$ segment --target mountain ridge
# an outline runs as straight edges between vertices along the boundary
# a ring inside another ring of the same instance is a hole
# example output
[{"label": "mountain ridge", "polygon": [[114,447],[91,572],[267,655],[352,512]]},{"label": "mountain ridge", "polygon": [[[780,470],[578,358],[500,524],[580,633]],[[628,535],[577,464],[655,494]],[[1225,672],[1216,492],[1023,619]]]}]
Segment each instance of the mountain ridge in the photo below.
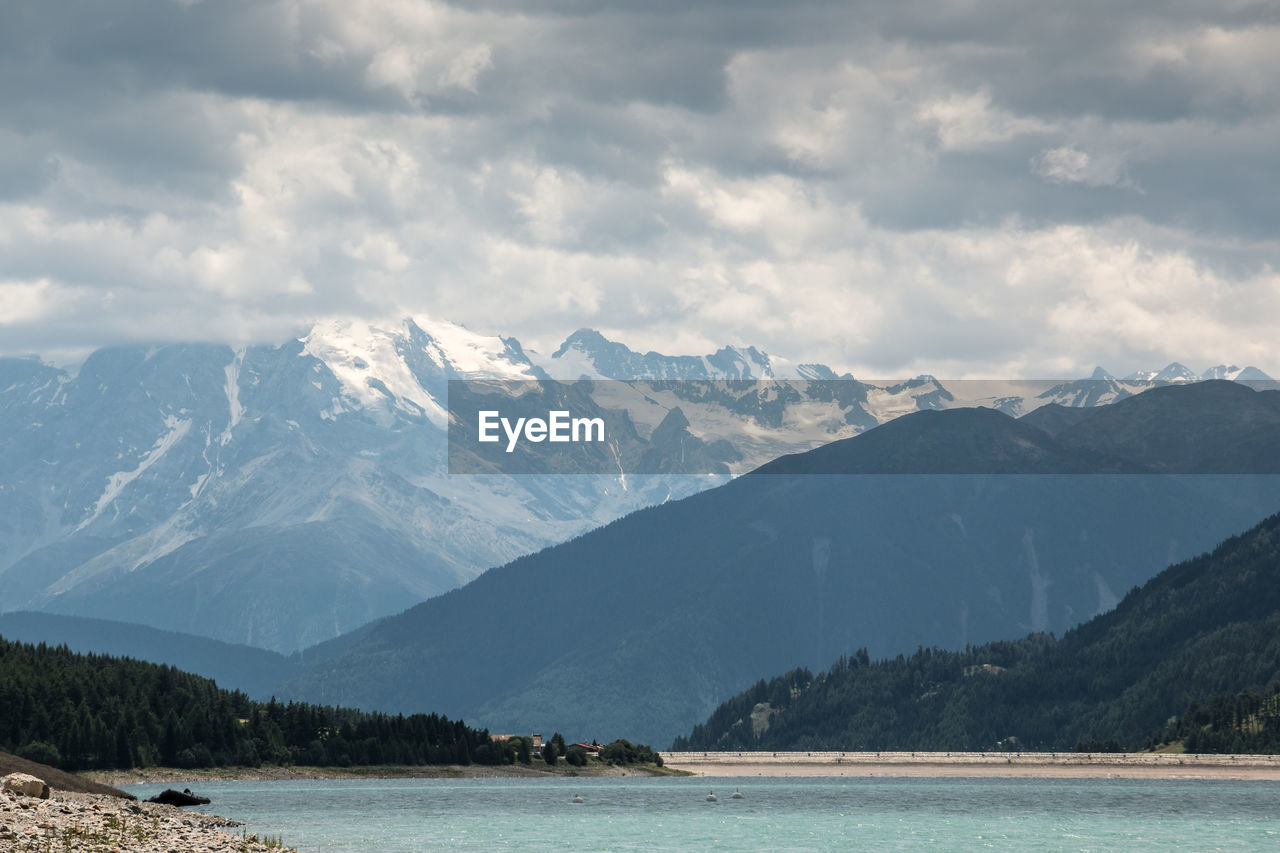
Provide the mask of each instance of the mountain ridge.
[{"label": "mountain ridge", "polygon": [[[920,644],[953,647],[1035,631],[1061,631],[1113,606],[1123,592],[1179,558],[1197,554],[1280,507],[1280,486],[1275,477],[1134,475],[1123,473],[1058,474],[745,475],[715,489],[635,513],[567,542],[493,569],[468,585],[389,618],[342,656],[321,664],[282,688],[292,696],[320,702],[362,702],[394,712],[432,706],[500,730],[555,727],[630,733],[648,742],[667,742],[709,712],[718,697],[799,662],[823,662],[866,645],[879,655],[908,651]],[[1039,433],[1045,446],[1065,446],[997,411],[914,413],[837,444],[851,447],[959,416],[997,436]],[[1177,386],[1168,392],[1188,401],[1184,417],[1195,419],[1203,388]],[[1115,471],[1080,453],[1081,471]],[[1137,417],[1148,406],[1137,396],[1124,409]],[[554,601],[559,618],[547,618],[542,601]],[[1001,446],[978,436],[972,447]],[[460,667],[469,673],[463,684],[452,675]]]},{"label": "mountain ridge", "polygon": [[[862,432],[912,411],[980,403],[1014,414],[1048,401],[1094,406],[1143,389],[1133,382],[945,385],[930,377],[880,383],[862,382],[818,363],[794,366],[751,347],[724,347],[704,357],[638,353],[591,330],[575,331],[551,357],[528,350],[517,340],[419,316],[384,325],[348,319],[327,319],[281,345],[238,347],[214,344],[115,347],[96,351],[71,373],[27,358],[0,360],[0,612],[22,608],[93,617],[114,617],[290,653],[463,584],[486,569],[576,535],[640,508],[693,494],[774,458]],[[445,457],[449,381],[482,378],[535,382],[584,374],[610,378],[600,400],[632,425],[627,447],[602,454],[592,477],[528,476],[505,478],[451,478]],[[615,457],[661,473],[643,477],[613,470]],[[626,381],[625,376],[646,372],[645,382]]]},{"label": "mountain ridge", "polygon": [[[331,318],[279,346],[232,347],[218,344],[114,347],[94,352],[72,373],[29,359],[0,359],[0,610],[29,609],[93,617],[110,616],[285,652],[296,651],[464,583],[488,568],[591,529],[641,507],[686,496],[776,457],[868,429],[904,413],[965,403],[930,376],[876,386],[812,363],[793,368],[752,347],[726,347],[704,357],[639,354],[588,329],[574,333],[550,358],[525,349],[515,338],[481,334],[426,316],[384,325]],[[575,377],[584,366],[593,377],[647,371],[652,380],[643,386],[614,379],[611,402],[634,419],[631,456],[673,476],[480,479],[448,477],[444,448],[449,380],[493,377],[535,382],[556,374]],[[1040,399],[1041,385],[1020,390],[979,388],[972,393],[1015,414]],[[792,375],[811,377],[807,384],[754,385],[742,378]],[[1078,389],[1051,392],[1096,402],[1105,397]],[[678,410],[683,432],[661,426]],[[1105,392],[1115,397],[1138,387],[1117,383]],[[245,610],[242,599],[262,602]]]}]

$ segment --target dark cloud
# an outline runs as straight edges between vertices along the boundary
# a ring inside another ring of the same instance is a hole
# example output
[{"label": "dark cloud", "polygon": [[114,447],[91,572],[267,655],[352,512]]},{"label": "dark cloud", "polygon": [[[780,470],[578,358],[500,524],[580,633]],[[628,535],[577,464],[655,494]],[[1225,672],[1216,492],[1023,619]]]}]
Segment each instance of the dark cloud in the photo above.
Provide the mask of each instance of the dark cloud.
[{"label": "dark cloud", "polygon": [[[0,5],[0,316],[4,351],[55,350],[130,339],[285,335],[311,315],[423,311],[547,343],[583,324],[612,330],[636,344],[752,342],[804,359],[896,369],[1013,371],[1145,359],[1167,347],[1170,360],[1240,346],[1221,359],[1275,358],[1280,319],[1267,312],[1280,263],[1280,162],[1273,153],[1280,120],[1280,5],[1255,2],[1079,3],[1032,7],[1009,0],[830,2],[420,2],[90,0]],[[1250,299],[1262,309],[1243,319],[1233,306]]]}]

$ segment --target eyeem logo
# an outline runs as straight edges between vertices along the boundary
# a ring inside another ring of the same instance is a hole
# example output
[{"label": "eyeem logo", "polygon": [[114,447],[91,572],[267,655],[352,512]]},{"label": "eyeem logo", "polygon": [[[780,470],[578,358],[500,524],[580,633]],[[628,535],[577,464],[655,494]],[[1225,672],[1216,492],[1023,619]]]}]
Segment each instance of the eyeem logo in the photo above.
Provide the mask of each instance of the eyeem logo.
[{"label": "eyeem logo", "polygon": [[547,418],[517,418],[513,424],[510,419],[501,416],[498,410],[483,410],[478,412],[478,441],[484,443],[496,443],[501,441],[499,427],[507,438],[506,453],[512,453],[521,437],[530,442],[539,443],[545,440],[553,443],[584,442],[604,442],[604,419],[599,417],[592,418],[572,417],[567,410],[550,411]]}]

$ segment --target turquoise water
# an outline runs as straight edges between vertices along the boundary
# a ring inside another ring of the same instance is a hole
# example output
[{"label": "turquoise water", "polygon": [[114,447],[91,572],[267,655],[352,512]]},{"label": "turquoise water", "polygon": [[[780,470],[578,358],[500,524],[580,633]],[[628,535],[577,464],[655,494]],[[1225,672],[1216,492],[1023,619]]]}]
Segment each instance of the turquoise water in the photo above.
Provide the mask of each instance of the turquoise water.
[{"label": "turquoise water", "polygon": [[[755,779],[648,778],[570,779],[367,780],[203,783],[190,787],[214,800],[205,810],[246,822],[248,831],[276,835],[305,853],[513,850],[548,851],[660,851],[991,850],[1127,851],[1132,850],[1280,850],[1280,783],[1215,781],[959,779]],[[144,797],[176,785],[132,786],[127,790]],[[708,791],[715,791],[719,802],[705,802]],[[745,795],[740,801],[728,797],[737,788]],[[572,805],[575,793],[586,802]]]}]

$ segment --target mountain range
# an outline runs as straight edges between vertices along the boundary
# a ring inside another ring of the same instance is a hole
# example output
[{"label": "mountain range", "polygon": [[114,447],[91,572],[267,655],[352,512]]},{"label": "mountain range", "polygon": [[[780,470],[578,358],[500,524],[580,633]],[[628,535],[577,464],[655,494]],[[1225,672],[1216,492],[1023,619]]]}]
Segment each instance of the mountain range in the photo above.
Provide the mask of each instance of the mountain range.
[{"label": "mountain range", "polygon": [[[573,537],[638,509],[688,496],[785,455],[860,433],[908,412],[981,403],[1010,414],[1023,414],[1049,401],[1072,407],[1112,402],[1150,386],[1143,380],[1100,379],[1061,383],[942,383],[930,376],[895,382],[861,382],[821,364],[790,364],[749,347],[726,347],[704,357],[637,353],[590,330],[578,330],[548,357],[526,349],[515,339],[477,334],[457,325],[417,317],[382,326],[338,319],[318,324],[294,341],[246,348],[183,344],[98,350],[73,370],[28,359],[0,360],[0,611],[33,610],[136,623],[291,654],[469,582],[489,568]],[[458,477],[446,473],[447,383],[460,379],[547,380],[597,379],[599,401],[630,426],[620,453],[663,475]],[[1248,371],[1224,367],[1210,371],[1245,378]]]},{"label": "mountain range", "polygon": [[[456,325],[419,320],[386,329],[345,322],[324,323],[285,345],[242,348],[202,345],[117,348],[94,352],[74,373],[27,359],[0,359],[0,610],[32,609],[122,620],[285,652],[301,649],[464,583],[489,567],[584,531],[636,508],[690,493],[720,480],[705,477],[458,480],[447,476],[445,455],[447,380],[477,376],[531,379],[546,375],[512,340],[476,335]],[[715,355],[714,362],[732,368],[734,350]]]},{"label": "mountain range", "polygon": [[587,534],[491,570],[467,585],[382,621],[343,653],[311,667],[283,688],[287,696],[401,712],[427,708],[506,730],[565,730],[593,737],[626,736],[661,745],[705,719],[721,700],[768,674],[799,665],[821,668],[861,647],[882,658],[925,646],[958,647],[1035,632],[1062,632],[1113,607],[1127,590],[1280,509],[1280,462],[1274,439],[1280,432],[1280,393],[1218,381],[1160,387],[1065,419],[1058,407],[1019,418],[981,407],[918,412],[801,454],[785,457],[709,491],[639,511]]}]

